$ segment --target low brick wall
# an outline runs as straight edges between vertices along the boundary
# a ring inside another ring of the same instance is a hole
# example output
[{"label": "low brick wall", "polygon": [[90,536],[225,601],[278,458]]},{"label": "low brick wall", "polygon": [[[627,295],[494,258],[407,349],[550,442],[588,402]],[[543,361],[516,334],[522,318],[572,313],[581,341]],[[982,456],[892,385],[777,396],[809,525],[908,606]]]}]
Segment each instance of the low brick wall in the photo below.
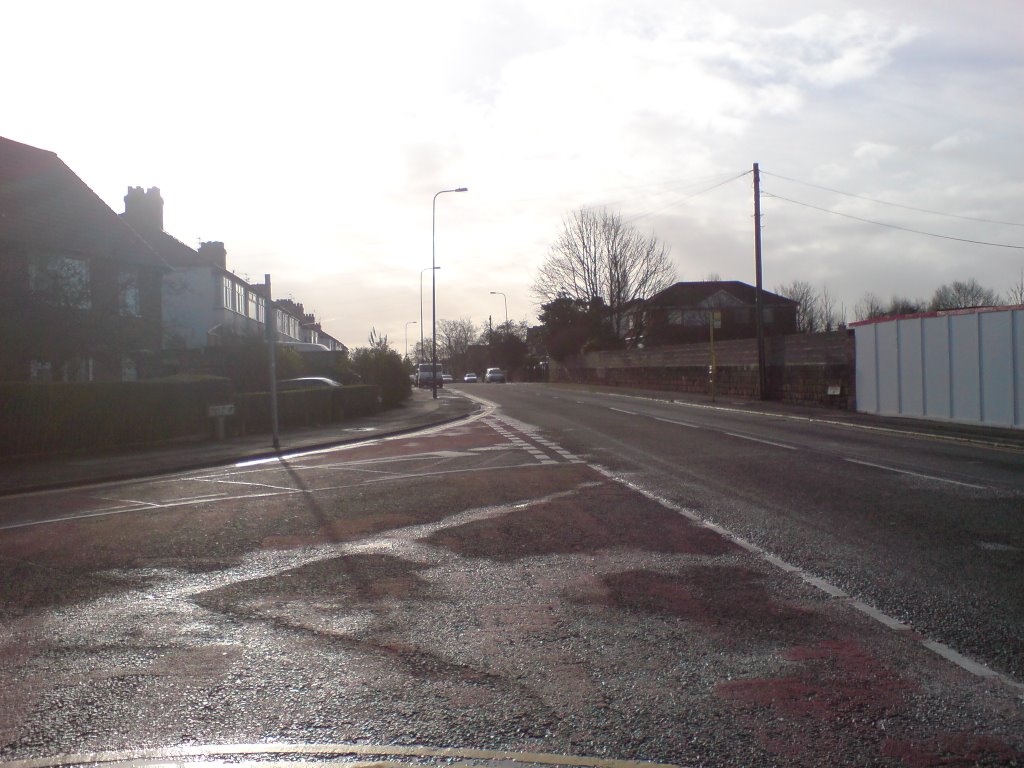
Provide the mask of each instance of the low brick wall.
[{"label": "low brick wall", "polygon": [[[766,339],[767,399],[846,409],[855,408],[855,363],[853,334],[847,330],[828,333],[779,336]],[[710,343],[618,351],[592,352],[567,361],[565,365],[552,363],[550,380],[706,394],[710,394],[709,370],[711,359]],[[758,396],[757,339],[742,339],[715,343],[716,394],[753,398]]]}]

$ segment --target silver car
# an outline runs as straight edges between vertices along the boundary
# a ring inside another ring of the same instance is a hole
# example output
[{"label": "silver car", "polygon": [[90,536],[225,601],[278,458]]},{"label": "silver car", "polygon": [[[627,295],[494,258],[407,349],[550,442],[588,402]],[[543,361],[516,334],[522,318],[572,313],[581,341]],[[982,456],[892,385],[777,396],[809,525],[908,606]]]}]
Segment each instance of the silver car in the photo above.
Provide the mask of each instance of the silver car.
[{"label": "silver car", "polygon": [[488,368],[485,373],[484,378],[484,383],[490,383],[494,382],[499,383],[505,383],[506,381],[505,373],[500,368]]}]

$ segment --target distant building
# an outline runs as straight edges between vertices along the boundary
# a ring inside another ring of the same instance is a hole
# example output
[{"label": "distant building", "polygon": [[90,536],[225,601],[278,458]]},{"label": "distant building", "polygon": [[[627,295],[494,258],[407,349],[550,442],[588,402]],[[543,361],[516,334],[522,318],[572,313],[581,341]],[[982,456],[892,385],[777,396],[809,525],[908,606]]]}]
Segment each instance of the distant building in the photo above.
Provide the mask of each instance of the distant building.
[{"label": "distant building", "polygon": [[7,381],[112,381],[141,379],[158,371],[161,340],[161,276],[168,268],[156,251],[97,196],[55,153],[0,137],[0,379]]},{"label": "distant building", "polygon": [[[236,344],[246,339],[261,339],[265,337],[266,310],[266,289],[264,283],[252,284],[227,269],[227,252],[223,242],[203,242],[197,251],[165,232],[163,228],[163,201],[158,188],[130,187],[126,195],[123,219],[155,249],[170,267],[163,280],[163,344],[165,349],[192,350]],[[275,323],[278,341],[298,343],[311,341],[312,337],[331,350],[343,350],[344,346],[319,328],[304,311],[302,304],[287,299],[274,301]]]},{"label": "distant building", "polygon": [[[713,311],[719,313],[720,322],[715,329],[715,338],[723,340],[753,337],[757,335],[756,306],[756,287],[739,281],[704,281],[700,282],[679,282],[633,307],[626,320],[626,340],[645,346],[655,346],[708,341],[709,329]],[[762,291],[764,331],[765,335],[791,334],[797,332],[797,316],[798,302],[768,291]]]}]

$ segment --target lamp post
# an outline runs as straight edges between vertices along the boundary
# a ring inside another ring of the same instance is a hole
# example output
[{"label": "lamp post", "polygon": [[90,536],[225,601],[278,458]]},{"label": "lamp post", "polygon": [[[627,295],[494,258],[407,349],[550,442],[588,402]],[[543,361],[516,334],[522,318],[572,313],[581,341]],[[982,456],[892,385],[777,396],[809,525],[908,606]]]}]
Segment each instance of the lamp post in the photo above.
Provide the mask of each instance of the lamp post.
[{"label": "lamp post", "polygon": [[504,301],[505,315],[505,321],[506,331],[508,330],[507,326],[508,322],[507,301],[507,297],[503,292],[495,291],[490,291],[490,295],[502,295]]},{"label": "lamp post", "polygon": [[436,200],[439,195],[451,192],[467,192],[466,187],[438,191],[433,197],[432,206],[432,269],[432,314],[432,373],[431,377],[432,383],[432,398],[437,399],[437,372],[436,349],[436,232]]},{"label": "lamp post", "polygon": [[[419,322],[420,328],[420,356],[424,353],[423,347],[424,343],[423,330],[424,326],[423,319],[423,288],[422,284],[423,280],[423,275],[425,271],[441,269],[440,267],[434,266],[435,267],[425,268],[421,270],[420,279],[420,318]],[[422,363],[422,360],[417,361]]]},{"label": "lamp post", "polygon": [[411,324],[417,324],[417,321],[413,320],[415,321],[410,321],[406,322],[405,327],[405,359],[408,360],[408,326]]}]

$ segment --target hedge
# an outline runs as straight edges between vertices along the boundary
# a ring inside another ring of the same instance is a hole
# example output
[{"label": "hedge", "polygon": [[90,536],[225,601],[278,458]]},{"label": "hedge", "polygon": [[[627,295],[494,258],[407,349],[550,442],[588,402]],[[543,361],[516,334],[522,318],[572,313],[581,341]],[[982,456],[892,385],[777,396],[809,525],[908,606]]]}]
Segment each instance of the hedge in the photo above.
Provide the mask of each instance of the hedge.
[{"label": "hedge", "polygon": [[0,456],[73,453],[164,442],[175,439],[208,434],[211,427],[205,408],[211,404],[231,403],[231,383],[228,379],[204,377],[199,379],[157,380],[134,382],[57,383],[52,384],[0,383]]},{"label": "hedge", "polygon": [[[352,418],[373,414],[378,410],[380,403],[379,387],[371,385],[353,385],[330,389],[313,389],[278,392],[278,422],[281,429],[333,423]],[[235,414],[226,422],[233,434],[240,435],[270,432],[270,395],[266,392],[252,393],[237,393],[234,398]]]}]

